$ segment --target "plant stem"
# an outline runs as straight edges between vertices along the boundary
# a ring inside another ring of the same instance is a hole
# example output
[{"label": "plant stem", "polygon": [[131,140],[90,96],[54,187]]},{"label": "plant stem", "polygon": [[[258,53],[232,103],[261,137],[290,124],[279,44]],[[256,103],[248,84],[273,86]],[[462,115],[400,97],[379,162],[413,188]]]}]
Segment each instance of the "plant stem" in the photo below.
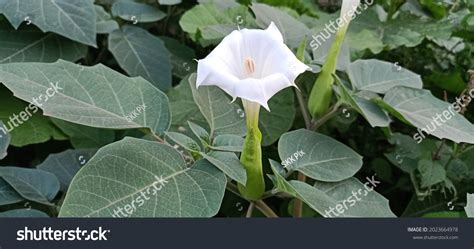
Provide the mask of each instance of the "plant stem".
[{"label": "plant stem", "polygon": [[301,93],[297,88],[296,90],[296,94],[299,105],[304,119],[306,128],[309,129],[310,126],[311,128],[311,119],[306,105],[303,97]]},{"label": "plant stem", "polygon": [[273,218],[278,218],[278,217],[275,213],[266,203],[261,200],[257,200],[256,202],[255,200],[255,207],[261,211],[266,217]]},{"label": "plant stem", "polygon": [[338,109],[342,102],[337,102],[330,111],[321,117],[321,118],[314,122],[310,129],[311,130],[316,130],[321,126],[327,121],[333,117],[337,114]]},{"label": "plant stem", "polygon": [[239,191],[237,186],[234,184],[230,182],[228,182],[226,188],[226,189],[240,197],[241,197],[241,195]]},{"label": "plant stem", "polygon": [[255,204],[254,202],[250,202],[250,204],[246,214],[246,218],[248,218],[252,217],[253,209],[254,211]]},{"label": "plant stem", "polygon": [[[295,198],[294,209],[293,216],[297,218],[301,218],[302,217],[303,209],[303,203],[301,199]],[[298,175],[298,180],[304,182],[306,182],[306,175],[302,174],[304,173],[299,172]]]}]

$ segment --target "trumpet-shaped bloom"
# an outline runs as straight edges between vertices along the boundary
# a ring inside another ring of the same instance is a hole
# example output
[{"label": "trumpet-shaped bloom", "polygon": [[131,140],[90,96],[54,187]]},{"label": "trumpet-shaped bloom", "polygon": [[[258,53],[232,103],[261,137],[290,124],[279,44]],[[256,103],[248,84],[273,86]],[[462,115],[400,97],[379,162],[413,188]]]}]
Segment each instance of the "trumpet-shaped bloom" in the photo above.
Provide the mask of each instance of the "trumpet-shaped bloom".
[{"label": "trumpet-shaped bloom", "polygon": [[296,86],[294,82],[297,76],[310,68],[298,60],[289,48],[284,44],[282,35],[273,22],[272,22],[266,30],[247,29],[237,30],[226,36],[220,44],[205,58],[198,61],[197,78],[196,87],[213,85],[218,86],[235,99],[239,97],[245,100],[256,102],[268,110],[268,100],[279,91],[290,86]]}]

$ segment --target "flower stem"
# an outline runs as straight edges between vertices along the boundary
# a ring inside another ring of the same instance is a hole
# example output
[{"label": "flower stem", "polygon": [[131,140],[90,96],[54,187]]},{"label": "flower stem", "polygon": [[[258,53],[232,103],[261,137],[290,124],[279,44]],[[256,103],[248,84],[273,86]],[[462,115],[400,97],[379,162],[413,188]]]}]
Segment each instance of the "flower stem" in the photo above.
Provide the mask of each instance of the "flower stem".
[{"label": "flower stem", "polygon": [[259,200],[255,202],[255,207],[261,211],[266,217],[274,218],[278,218],[278,214],[277,216],[274,211],[264,202],[261,200]]},{"label": "flower stem", "polygon": [[262,136],[258,126],[258,122],[260,106],[259,104],[254,102],[243,100],[243,104],[246,114],[247,128],[247,132],[240,160],[246,171],[247,175],[247,182],[245,186],[240,184],[238,186],[240,192],[244,198],[255,201],[261,198],[265,190],[262,166],[262,155],[261,142]]}]

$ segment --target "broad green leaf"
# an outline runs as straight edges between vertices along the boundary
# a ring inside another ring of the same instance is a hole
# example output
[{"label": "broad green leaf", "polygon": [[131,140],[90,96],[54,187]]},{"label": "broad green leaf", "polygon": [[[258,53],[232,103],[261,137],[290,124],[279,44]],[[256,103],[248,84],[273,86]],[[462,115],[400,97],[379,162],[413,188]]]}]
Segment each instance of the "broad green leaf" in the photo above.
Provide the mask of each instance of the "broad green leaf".
[{"label": "broad green leaf", "polygon": [[11,138],[11,136],[5,128],[5,127],[2,121],[0,121],[0,160],[6,157],[7,155],[7,150],[9,146]]},{"label": "broad green leaf", "polygon": [[425,214],[428,213],[442,211],[446,211],[448,208],[448,204],[450,200],[446,198],[440,193],[435,193],[421,200],[414,194],[413,195],[409,203],[403,213],[401,217],[420,217]]},{"label": "broad green leaf", "polygon": [[57,194],[60,188],[60,184],[57,178],[51,173],[37,169],[14,167],[4,167],[0,167],[0,177],[4,180],[21,196],[26,199],[47,205],[51,205],[51,202]]},{"label": "broad green leaf", "polygon": [[47,214],[41,211],[33,209],[14,209],[16,210],[11,210],[3,212],[0,212],[0,217],[3,218],[44,218],[49,217]]},{"label": "broad green leaf", "polygon": [[276,177],[277,190],[287,193],[300,199],[324,217],[395,217],[389,206],[388,200],[373,190],[372,185],[366,188],[363,183],[354,178],[350,178],[340,182],[328,183],[318,182],[313,186],[303,182],[294,180],[287,182],[280,174],[276,172],[275,164],[271,164]]},{"label": "broad green leaf", "polygon": [[215,215],[218,211],[225,191],[226,181],[225,175],[205,160],[199,160],[191,167],[187,167],[186,163],[178,151],[169,146],[155,142],[132,138],[126,138],[118,142],[103,147],[74,178],[71,184],[59,215],[61,217],[210,217]]},{"label": "broad green leaf", "polygon": [[469,218],[474,218],[474,194],[467,194],[466,200],[467,198],[467,203],[465,209],[466,213]]},{"label": "broad green leaf", "polygon": [[197,152],[201,151],[201,148],[199,144],[191,138],[183,134],[175,132],[166,132],[165,135],[177,144],[182,147],[189,151],[196,152]]},{"label": "broad green leaf", "polygon": [[161,5],[176,5],[181,3],[183,1],[181,0],[158,0],[158,3]]},{"label": "broad green leaf", "polygon": [[25,62],[53,62],[59,59],[62,59],[74,62],[86,55],[87,50],[87,46],[81,44],[62,37],[53,33],[43,33],[32,25],[30,26],[23,27],[18,30],[13,29],[5,20],[0,20],[0,63]]},{"label": "broad green leaf", "polygon": [[398,133],[395,133],[389,140],[390,143],[395,146],[395,150],[389,153],[385,153],[386,158],[394,165],[399,168],[403,171],[409,174],[413,172],[414,170],[418,168],[418,162],[421,155],[421,150],[417,143],[410,136]]},{"label": "broad green leaf", "polygon": [[192,72],[195,72],[197,68],[197,63],[193,60],[196,58],[195,51],[181,42],[175,39],[165,36],[158,37],[163,41],[167,49],[171,54],[171,59],[172,69],[173,75],[180,78],[184,78]]},{"label": "broad green leaf", "polygon": [[252,11],[255,13],[257,24],[260,28],[265,29],[269,26],[271,22],[274,22],[282,34],[285,42],[290,48],[294,48],[298,47],[299,43],[303,40],[305,36],[311,36],[310,30],[301,22],[296,19],[285,12],[274,7],[264,4],[257,3],[253,3],[251,6]]},{"label": "broad green leaf", "polygon": [[112,17],[102,6],[98,5],[94,5],[97,17],[96,25],[97,29],[97,33],[102,34],[108,34],[117,29],[119,29],[119,25],[118,24]]},{"label": "broad green leaf", "polygon": [[48,0],[36,1],[8,0],[0,3],[0,13],[4,14],[16,30],[23,21],[29,21],[45,32],[50,31],[56,33],[73,40],[92,46],[96,47],[96,14],[94,7],[93,0]]},{"label": "broad green leaf", "polygon": [[314,179],[322,181],[334,182],[346,179],[354,175],[363,166],[362,157],[345,145],[329,137],[318,133],[303,129],[299,129],[284,134],[280,139],[278,145],[279,156],[286,168],[290,170],[297,170]]},{"label": "broad green leaf", "polygon": [[425,90],[403,87],[395,87],[386,93],[384,100],[386,103],[397,111],[408,121],[420,130],[424,128],[423,137],[428,133],[441,139],[446,138],[458,143],[463,142],[470,143],[474,143],[474,126],[465,118],[455,111],[457,103],[451,105],[434,97],[429,90]]},{"label": "broad green leaf", "polygon": [[[26,101],[30,101],[34,98],[44,97],[47,90],[51,88],[57,89],[55,94],[46,101],[42,101],[40,107],[45,115],[88,126],[103,128],[127,129],[132,128],[148,128],[157,133],[168,129],[170,121],[170,114],[167,96],[142,78],[129,78],[100,64],[92,67],[86,67],[60,60],[53,64],[36,63],[14,63],[0,65],[0,81],[12,91],[17,97]],[[128,116],[139,108],[145,106],[138,116],[132,120]]]},{"label": "broad green leaf", "polygon": [[348,39],[348,43],[350,47],[357,50],[361,50],[370,49],[373,54],[377,54],[384,50],[384,45],[380,39],[375,32],[365,29],[358,33],[353,33],[349,32],[347,37]]},{"label": "broad green leaf", "polygon": [[155,22],[160,20],[164,18],[166,14],[157,8],[150,5],[145,4],[131,1],[116,1],[112,6],[111,10],[113,15],[121,18],[121,19],[133,22],[135,24],[139,22]]},{"label": "broad green leaf", "polygon": [[230,8],[237,7],[239,4],[235,1],[237,0],[229,0],[225,1],[217,0],[198,0],[197,2],[201,4],[209,4],[211,3],[217,5],[215,6],[221,10],[224,10]]},{"label": "broad green leaf", "polygon": [[246,172],[244,168],[241,164],[239,159],[233,152],[227,152],[213,151],[207,154],[201,153],[202,157],[207,160],[222,171],[232,179],[237,181],[239,183],[245,185],[247,180]]},{"label": "broad green leaf", "polygon": [[223,91],[213,86],[203,86],[196,90],[196,74],[192,74],[189,78],[189,83],[193,93],[193,97],[201,112],[209,124],[211,137],[215,135],[225,134],[244,135],[246,130],[244,112],[236,103],[230,103],[230,100]]},{"label": "broad green leaf", "polygon": [[421,217],[426,218],[466,218],[466,214],[464,212],[452,211],[441,211],[439,212],[434,212],[425,214]]},{"label": "broad green leaf", "polygon": [[296,113],[293,90],[289,88],[281,91],[271,98],[269,102],[270,112],[262,108],[260,111],[259,125],[262,135],[262,146],[268,146],[274,143],[282,134],[286,132],[292,127]]},{"label": "broad green leaf", "polygon": [[474,179],[474,164],[470,163],[474,161],[474,147],[471,147],[467,149],[460,154],[459,157],[463,162],[465,162],[468,168],[468,175],[469,177]]},{"label": "broad green leaf", "polygon": [[185,127],[188,121],[191,121],[198,124],[202,126],[207,126],[206,120],[200,111],[193,99],[193,95],[191,87],[189,83],[189,76],[180,81],[179,85],[173,88],[169,91],[168,96],[170,100],[170,104],[172,116],[172,126]]},{"label": "broad green leaf", "polygon": [[375,191],[375,189],[378,185],[376,177],[367,177],[364,184],[357,179],[353,177],[340,182],[332,183],[316,182],[314,187],[329,196],[338,203],[334,208],[336,215],[343,207],[344,213],[340,216],[347,217],[396,217],[391,210],[389,204],[389,200],[384,197]]},{"label": "broad green leaf", "polygon": [[78,150],[67,150],[59,153],[55,153],[51,154],[40,164],[36,166],[38,169],[52,173],[56,176],[60,183],[60,187],[61,191],[65,192],[70,184],[74,176],[79,170],[83,166],[88,162],[97,151],[96,149],[80,149]]},{"label": "broad green leaf", "polygon": [[398,65],[387,62],[374,59],[368,60],[358,60],[349,65],[348,72],[349,77],[353,85],[356,90],[364,90],[379,93],[385,93],[392,88],[398,86],[405,86],[415,88],[422,88],[423,84],[420,76],[406,69],[399,67]]},{"label": "broad green leaf", "polygon": [[436,184],[442,182],[446,179],[446,171],[442,165],[436,162],[434,162],[430,160],[423,159],[418,162],[418,171],[420,172],[421,176],[421,186],[422,188],[426,188]]},{"label": "broad green leaf", "polygon": [[6,181],[1,178],[0,179],[0,206],[2,205],[6,205],[16,203],[24,200]]},{"label": "broad green leaf", "polygon": [[161,40],[142,28],[126,25],[119,30],[115,30],[108,37],[109,49],[117,60],[121,67],[131,76],[140,76],[151,82],[154,85],[164,91],[167,91],[171,86],[171,69],[170,54]]},{"label": "broad green leaf", "polygon": [[211,147],[213,150],[228,151],[236,152],[240,152],[243,150],[243,146],[245,141],[241,136],[228,134],[223,134],[225,135],[220,135],[216,136],[213,140],[213,143]]},{"label": "broad green leaf", "polygon": [[111,143],[115,141],[115,133],[113,130],[105,129],[101,129],[85,126],[84,126],[53,118],[52,121],[64,134],[69,137],[70,141],[74,148],[78,149],[83,148],[99,148],[107,144]]},{"label": "broad green leaf", "polygon": [[209,3],[196,5],[182,16],[179,22],[182,29],[189,34],[194,41],[199,41],[204,46],[217,43],[220,40],[234,30],[238,30],[239,26],[249,28],[254,26],[254,21],[252,16],[246,6],[240,5],[233,7],[223,9],[219,9],[217,2],[214,5]]},{"label": "broad green leaf", "polygon": [[[46,142],[52,138],[57,139],[67,139],[64,135],[50,120],[50,119],[41,115],[39,111],[39,108],[33,105],[29,105],[14,97],[2,87],[0,91],[0,101],[2,108],[0,108],[0,120],[3,121],[3,129],[0,129],[0,135],[4,134],[4,129],[10,134],[11,138],[10,144],[14,146],[21,147],[27,145]],[[25,120],[19,118],[24,116]]]}]

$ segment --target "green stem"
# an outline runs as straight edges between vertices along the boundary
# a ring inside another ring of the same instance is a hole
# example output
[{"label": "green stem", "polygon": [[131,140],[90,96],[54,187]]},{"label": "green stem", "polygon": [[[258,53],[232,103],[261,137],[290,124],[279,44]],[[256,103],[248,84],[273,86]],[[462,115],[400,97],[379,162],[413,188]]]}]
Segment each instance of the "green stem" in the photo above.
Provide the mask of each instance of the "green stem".
[{"label": "green stem", "polygon": [[[303,203],[301,199],[295,198],[294,209],[293,216],[299,218],[301,218],[303,215]],[[302,182],[306,182],[306,175],[302,174],[304,173],[299,172],[298,175],[298,180]]]},{"label": "green stem", "polygon": [[271,208],[266,205],[266,203],[261,200],[259,200],[255,202],[255,207],[261,211],[266,217],[274,218],[278,218],[278,216]]},{"label": "green stem", "polygon": [[245,186],[240,184],[238,186],[240,192],[244,198],[255,201],[261,198],[265,190],[262,166],[262,155],[261,144],[262,136],[258,127],[258,123],[260,106],[258,103],[242,100],[246,115],[247,127],[247,132],[240,160],[246,171],[247,175],[247,182]]}]

